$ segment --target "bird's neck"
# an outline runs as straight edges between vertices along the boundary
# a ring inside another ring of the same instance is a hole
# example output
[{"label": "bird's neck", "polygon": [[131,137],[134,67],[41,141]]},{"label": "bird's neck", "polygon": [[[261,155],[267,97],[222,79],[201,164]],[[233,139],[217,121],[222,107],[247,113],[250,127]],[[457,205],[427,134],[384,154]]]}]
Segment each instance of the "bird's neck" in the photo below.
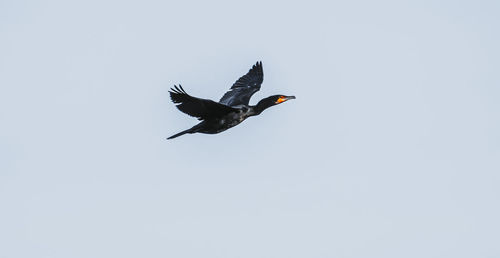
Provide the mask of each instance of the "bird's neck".
[{"label": "bird's neck", "polygon": [[261,113],[266,109],[274,105],[274,103],[273,102],[266,99],[263,99],[257,103],[253,108],[254,109],[255,115],[259,115]]}]

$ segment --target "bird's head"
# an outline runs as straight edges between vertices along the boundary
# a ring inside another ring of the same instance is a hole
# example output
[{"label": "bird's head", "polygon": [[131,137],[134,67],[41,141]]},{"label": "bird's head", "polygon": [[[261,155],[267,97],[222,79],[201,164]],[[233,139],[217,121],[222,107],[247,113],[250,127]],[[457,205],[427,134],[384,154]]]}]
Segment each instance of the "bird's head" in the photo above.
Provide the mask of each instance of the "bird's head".
[{"label": "bird's head", "polygon": [[272,106],[280,104],[285,102],[291,99],[295,99],[295,96],[278,95],[274,95],[263,99],[257,104],[257,109],[259,113],[263,111],[263,110]]}]

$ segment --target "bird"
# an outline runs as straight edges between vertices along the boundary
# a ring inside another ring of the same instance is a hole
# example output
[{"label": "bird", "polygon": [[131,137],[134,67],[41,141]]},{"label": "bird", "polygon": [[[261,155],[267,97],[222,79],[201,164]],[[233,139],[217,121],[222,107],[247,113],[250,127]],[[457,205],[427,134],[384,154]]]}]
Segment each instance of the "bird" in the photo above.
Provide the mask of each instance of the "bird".
[{"label": "bird", "polygon": [[263,79],[263,71],[262,62],[258,61],[246,74],[240,77],[222,97],[218,103],[212,100],[193,97],[186,92],[181,85],[175,85],[169,91],[171,100],[181,112],[197,118],[201,122],[186,130],[182,131],[167,138],[172,139],[185,134],[201,133],[208,134],[216,134],[222,132],[239,124],[249,117],[256,116],[260,114],[268,108],[296,98],[295,96],[279,95],[273,95],[261,100],[255,105],[249,105],[249,101],[253,94],[260,90]]}]

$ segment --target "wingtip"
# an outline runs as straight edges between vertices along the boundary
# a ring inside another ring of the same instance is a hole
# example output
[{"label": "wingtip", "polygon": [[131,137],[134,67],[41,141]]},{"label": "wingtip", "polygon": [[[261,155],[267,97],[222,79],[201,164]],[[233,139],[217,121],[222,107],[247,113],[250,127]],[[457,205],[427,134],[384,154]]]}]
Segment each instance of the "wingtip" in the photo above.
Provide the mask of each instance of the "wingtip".
[{"label": "wingtip", "polygon": [[188,94],[186,92],[180,84],[179,85],[179,86],[183,93]]},{"label": "wingtip", "polygon": [[172,88],[170,88],[170,92],[172,93],[179,94],[187,94],[180,84],[178,85],[174,85],[174,87]]},{"label": "wingtip", "polygon": [[251,70],[256,70],[254,69],[261,70],[262,70],[262,61],[258,61],[253,65]]}]

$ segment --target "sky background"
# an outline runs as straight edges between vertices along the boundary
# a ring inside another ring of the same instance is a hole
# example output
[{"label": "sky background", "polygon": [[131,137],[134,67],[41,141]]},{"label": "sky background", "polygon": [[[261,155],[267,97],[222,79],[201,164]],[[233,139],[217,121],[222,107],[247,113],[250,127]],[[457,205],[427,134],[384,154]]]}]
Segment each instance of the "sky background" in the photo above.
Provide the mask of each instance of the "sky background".
[{"label": "sky background", "polygon": [[[496,1],[216,1],[1,1],[0,10],[0,258],[35,257],[171,257],[240,258],[367,257],[500,257],[500,32],[500,2]],[[191,95],[217,100],[259,59],[264,63],[264,83],[250,103],[273,94],[295,95],[297,99],[270,109],[219,135],[189,134],[168,142],[165,138],[195,124],[197,120],[178,111],[169,99],[168,88],[180,82]]]}]

